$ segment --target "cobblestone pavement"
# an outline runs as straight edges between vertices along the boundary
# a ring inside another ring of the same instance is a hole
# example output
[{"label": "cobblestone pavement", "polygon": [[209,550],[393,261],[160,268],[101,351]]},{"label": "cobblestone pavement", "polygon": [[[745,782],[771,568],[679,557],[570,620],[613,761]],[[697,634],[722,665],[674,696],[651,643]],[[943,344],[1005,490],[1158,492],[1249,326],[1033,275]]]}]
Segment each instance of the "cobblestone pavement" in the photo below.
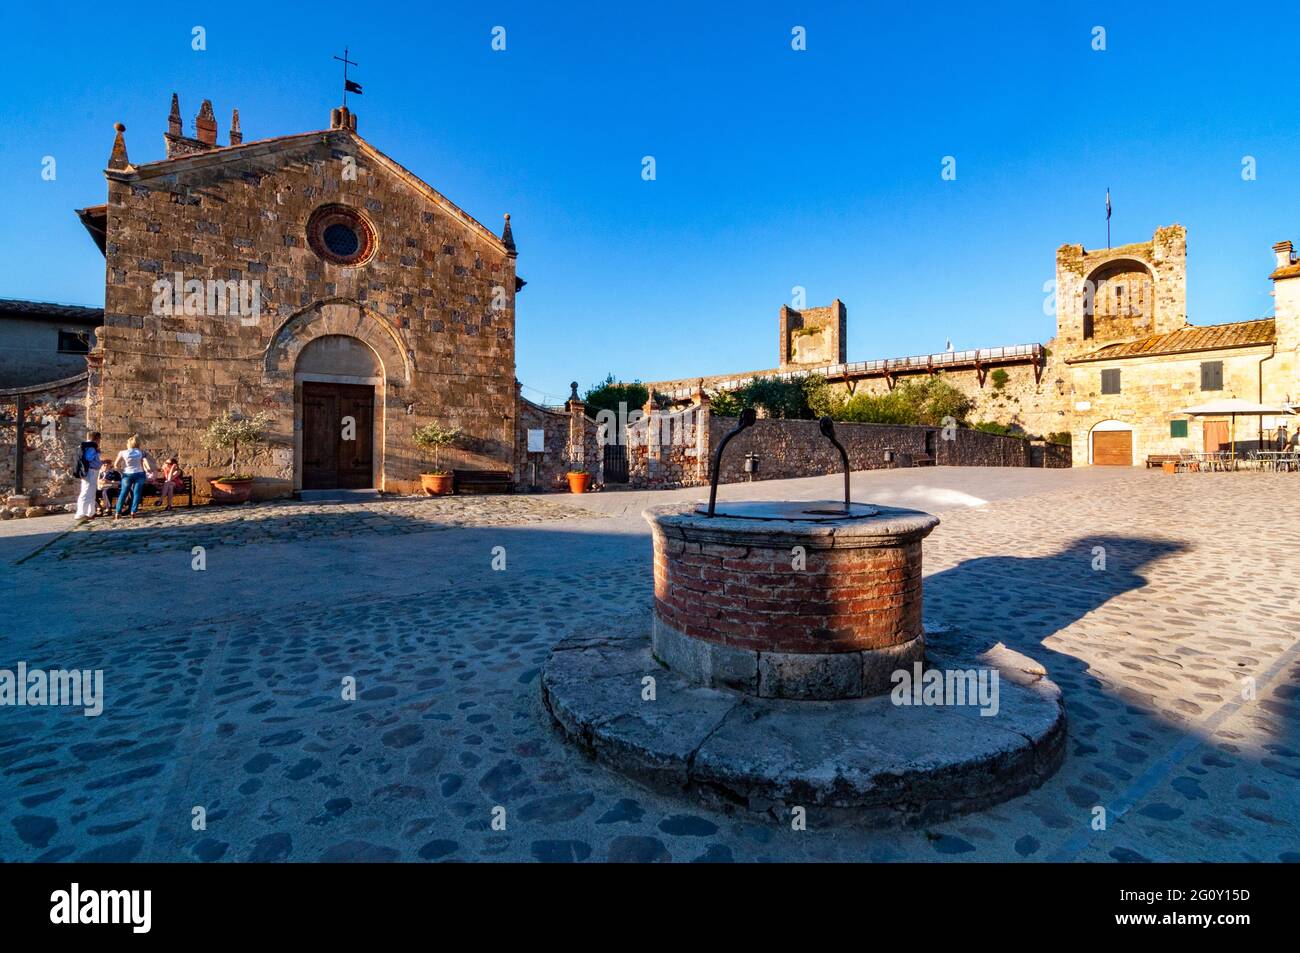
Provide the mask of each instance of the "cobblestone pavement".
[{"label": "cobblestone pavement", "polygon": [[138,551],[189,549],[196,544],[228,546],[350,538],[365,534],[394,535],[470,526],[512,525],[581,517],[582,512],[539,496],[468,496],[464,497],[383,499],[364,503],[314,503],[279,501],[237,506],[200,505],[192,508],[181,506],[168,511],[155,506],[143,509],[137,519],[102,517],[73,527],[90,538],[65,537],[41,555],[57,559],[100,559]]},{"label": "cobblestone pavement", "polygon": [[[0,860],[819,860],[1300,860],[1300,660],[1294,568],[1300,564],[1293,509],[1300,477],[1289,474],[1168,475],[1149,471],[1006,471],[945,469],[856,475],[855,498],[928,500],[944,521],[926,543],[926,620],[962,638],[1008,645],[1042,662],[1064,692],[1069,722],[1067,762],[1043,788],[990,810],[917,830],[791,829],[788,822],[722,814],[653,794],[604,771],[558,739],[538,701],[538,670],[550,646],[567,633],[646,624],[648,529],[619,497],[480,499],[386,504],[313,512],[265,507],[276,518],[203,514],[241,546],[214,547],[205,572],[191,570],[189,545],[211,530],[154,523],[70,532],[52,526],[20,548],[10,538],[0,592],[2,666],[103,668],[107,703],[99,718],[57,708],[0,708]],[[835,495],[835,478],[727,489],[731,495]],[[357,700],[341,700],[343,678],[356,678]],[[194,808],[206,810],[206,830],[191,830]],[[166,546],[150,549],[147,534],[173,534]],[[506,569],[492,570],[495,547],[505,547]],[[1091,829],[1098,807],[1106,808],[1106,830]],[[505,808],[506,830],[491,826],[497,807]]]}]

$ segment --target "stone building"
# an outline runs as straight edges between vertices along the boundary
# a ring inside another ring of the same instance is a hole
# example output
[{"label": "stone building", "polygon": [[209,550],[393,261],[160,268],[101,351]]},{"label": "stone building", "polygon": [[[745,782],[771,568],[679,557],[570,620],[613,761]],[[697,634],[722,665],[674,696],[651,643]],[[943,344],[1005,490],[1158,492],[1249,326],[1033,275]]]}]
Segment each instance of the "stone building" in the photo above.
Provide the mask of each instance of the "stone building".
[{"label": "stone building", "polygon": [[[779,365],[771,369],[647,383],[680,407],[702,387],[712,392],[740,387],[754,377],[788,378],[809,373],[823,374],[833,386],[848,393],[882,394],[909,377],[939,373],[972,400],[971,419],[1009,425],[1031,435],[1070,434],[1074,465],[1140,465],[1152,454],[1227,449],[1231,428],[1228,418],[1191,418],[1180,410],[1227,396],[1283,406],[1300,400],[1300,267],[1289,241],[1274,246],[1275,316],[1207,326],[1188,324],[1186,297],[1186,230],[1179,225],[1158,228],[1150,241],[1091,251],[1080,245],[1063,245],[1057,252],[1055,295],[1056,335],[1046,345],[1027,344],[847,363],[844,346],[848,312],[838,299],[828,308],[779,311]],[[1285,416],[1238,421],[1236,439],[1239,453],[1272,439]]]},{"label": "stone building", "polygon": [[[1180,410],[1234,396],[1255,403],[1286,405],[1300,398],[1297,352],[1300,340],[1300,273],[1289,241],[1274,246],[1275,316],[1224,324],[1190,325],[1186,317],[1186,230],[1176,225],[1157,229],[1151,241],[1087,252],[1081,245],[1062,245],[1057,254],[1058,334],[1053,348],[1061,369],[1076,465],[1138,465],[1152,454],[1228,450],[1233,426],[1228,418],[1191,418]],[[1239,453],[1255,448],[1272,437],[1287,418],[1279,416],[1238,420],[1235,445]]]},{"label": "stone building", "polygon": [[85,355],[94,347],[97,328],[103,323],[102,309],[0,298],[0,389],[26,387],[85,373]]},{"label": "stone building", "polygon": [[516,251],[507,214],[499,236],[357,134],[357,117],[344,107],[332,111],[327,129],[245,142],[235,110],[227,144],[219,145],[212,103],[204,100],[190,137],[183,134],[179,103],[173,95],[162,160],[136,164],[128,158],[124,127],[118,124],[107,170],[107,202],[77,212],[106,259],[104,324],[91,354],[87,418],[112,448],[136,432],[156,454],[177,455],[202,480],[228,471],[226,460],[200,442],[210,420],[227,410],[248,417],[263,411],[270,417],[267,443],[238,468],[258,476],[257,496],[283,496],[302,489],[363,488],[415,492],[423,463],[412,441],[413,430],[428,422],[461,428],[465,438],[444,457],[444,466],[513,471],[515,454],[515,339]]}]

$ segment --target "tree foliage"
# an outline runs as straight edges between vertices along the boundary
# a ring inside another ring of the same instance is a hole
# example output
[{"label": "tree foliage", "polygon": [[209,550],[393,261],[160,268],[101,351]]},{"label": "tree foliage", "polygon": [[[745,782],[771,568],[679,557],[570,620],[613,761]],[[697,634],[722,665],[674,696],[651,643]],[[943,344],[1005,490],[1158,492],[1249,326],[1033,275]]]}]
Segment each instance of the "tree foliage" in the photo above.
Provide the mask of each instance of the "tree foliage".
[{"label": "tree foliage", "polygon": [[264,440],[265,432],[273,418],[269,412],[259,412],[250,417],[235,414],[227,410],[211,421],[202,438],[203,445],[209,448],[230,452],[229,464],[233,475],[238,475],[238,457],[240,445],[256,445]]},{"label": "tree foliage", "polygon": [[443,427],[433,421],[416,429],[413,434],[413,441],[423,454],[431,460],[434,469],[430,472],[437,474],[445,473],[440,466],[441,448],[454,444],[461,436],[463,432],[458,428]]},{"label": "tree foliage", "polygon": [[587,415],[593,417],[603,410],[608,410],[617,415],[620,408],[620,403],[624,404],[628,412],[642,409],[648,400],[650,393],[648,388],[640,382],[624,383],[617,382],[611,372],[605,380],[588,389],[583,397]]}]

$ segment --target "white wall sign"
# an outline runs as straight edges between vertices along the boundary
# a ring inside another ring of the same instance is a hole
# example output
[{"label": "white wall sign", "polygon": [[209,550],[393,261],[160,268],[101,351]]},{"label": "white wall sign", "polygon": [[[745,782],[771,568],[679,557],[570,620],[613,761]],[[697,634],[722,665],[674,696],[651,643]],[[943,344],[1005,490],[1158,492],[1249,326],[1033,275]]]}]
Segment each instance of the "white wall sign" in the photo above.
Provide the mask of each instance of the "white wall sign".
[{"label": "white wall sign", "polygon": [[527,451],[531,453],[539,453],[544,452],[544,429],[530,429],[527,432]]}]

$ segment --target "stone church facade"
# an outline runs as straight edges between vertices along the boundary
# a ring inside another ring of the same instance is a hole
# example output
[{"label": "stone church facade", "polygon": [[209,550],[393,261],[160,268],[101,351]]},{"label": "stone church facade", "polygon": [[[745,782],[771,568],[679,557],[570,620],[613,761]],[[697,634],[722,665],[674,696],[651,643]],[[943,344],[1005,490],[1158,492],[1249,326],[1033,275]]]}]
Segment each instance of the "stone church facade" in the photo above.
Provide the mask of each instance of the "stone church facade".
[{"label": "stone church facade", "polygon": [[412,440],[413,431],[430,421],[463,430],[462,441],[444,455],[444,466],[512,471],[515,451],[515,339],[516,253],[508,217],[499,236],[358,135],[356,117],[345,108],[332,110],[328,129],[244,143],[236,110],[227,146],[217,145],[215,113],[205,100],[190,137],[182,134],[179,105],[173,96],[163,160],[133,165],[119,124],[107,172],[107,202],[78,212],[106,257],[104,324],[91,353],[87,421],[114,448],[135,432],[155,454],[177,455],[201,479],[227,472],[225,458],[200,442],[210,420],[227,410],[242,416],[269,414],[268,440],[240,470],[257,475],[257,496],[285,496],[298,489],[371,488],[391,492],[416,492],[423,463]]}]

